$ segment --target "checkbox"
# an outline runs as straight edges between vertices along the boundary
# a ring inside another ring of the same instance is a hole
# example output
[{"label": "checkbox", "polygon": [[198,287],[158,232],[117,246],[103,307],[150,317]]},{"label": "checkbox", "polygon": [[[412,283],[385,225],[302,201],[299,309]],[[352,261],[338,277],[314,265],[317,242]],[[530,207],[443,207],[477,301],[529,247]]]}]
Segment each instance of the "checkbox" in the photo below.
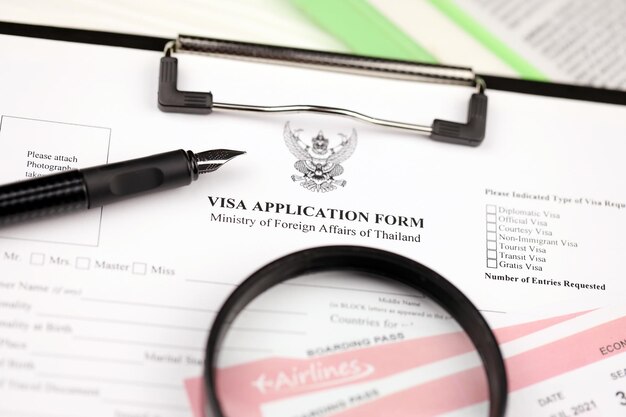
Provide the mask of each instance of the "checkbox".
[{"label": "checkbox", "polygon": [[86,270],[90,269],[90,258],[82,257],[77,257],[76,260],[75,265],[76,269]]},{"label": "checkbox", "polygon": [[497,240],[495,232],[489,232],[488,230],[487,235],[487,240],[490,241],[495,241]]},{"label": "checkbox", "polygon": [[487,249],[494,250],[498,249],[497,248],[497,242],[493,241],[488,241],[487,244]]},{"label": "checkbox", "polygon": [[496,221],[496,215],[494,214],[487,214],[487,222],[490,223],[495,223]]},{"label": "checkbox", "polygon": [[147,265],[144,263],[134,262],[132,266],[132,273],[138,275],[145,275],[147,271]]},{"label": "checkbox", "polygon": [[490,214],[495,214],[496,212],[496,206],[494,205],[487,205],[486,208],[486,212]]},{"label": "checkbox", "polygon": [[487,262],[487,267],[490,268],[497,268],[497,261],[494,259],[488,259]]},{"label": "checkbox", "polygon": [[496,230],[496,224],[494,223],[487,223],[487,231],[490,232],[495,232]]},{"label": "checkbox", "polygon": [[495,250],[487,250],[487,258],[490,259],[497,259],[497,254]]},{"label": "checkbox", "polygon": [[30,264],[33,265],[39,266],[44,265],[45,259],[45,254],[41,253],[32,253],[30,259]]}]

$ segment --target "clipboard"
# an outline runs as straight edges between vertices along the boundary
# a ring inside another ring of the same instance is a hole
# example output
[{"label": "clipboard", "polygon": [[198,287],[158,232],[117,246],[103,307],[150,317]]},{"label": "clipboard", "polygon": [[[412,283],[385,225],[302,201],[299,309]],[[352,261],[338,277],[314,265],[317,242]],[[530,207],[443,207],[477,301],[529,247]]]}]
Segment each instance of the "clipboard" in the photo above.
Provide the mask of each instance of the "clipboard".
[{"label": "clipboard", "polygon": [[[485,92],[486,88],[506,91],[626,105],[626,91],[621,91],[571,85],[531,81],[477,74],[469,67],[439,65],[314,50],[184,35],[179,35],[175,40],[145,36],[45,26],[19,24],[0,21],[0,33],[4,34],[150,50],[164,50],[160,63],[158,98],[158,107],[165,112],[208,114],[214,110],[269,113],[295,113],[310,112],[342,116],[381,126],[410,131],[427,136],[436,141],[472,146],[479,146],[485,138],[488,98]],[[213,100],[213,92],[182,91],[177,88],[178,60],[173,54],[189,53],[233,59],[240,59],[351,73],[361,75],[466,86],[475,89],[469,100],[467,117],[466,121],[452,121],[436,119],[429,125],[384,119],[360,113],[349,109],[308,104],[294,104],[278,106],[267,106],[254,103],[227,103]]]},{"label": "clipboard", "polygon": [[[177,39],[166,44],[160,63],[158,106],[163,112],[173,112],[199,114],[210,114],[213,110],[270,113],[319,113],[352,118],[364,122],[396,129],[401,129],[428,135],[431,139],[443,142],[473,146],[479,145],[485,138],[487,110],[487,98],[484,80],[475,74],[471,68],[425,64],[403,61],[293,48],[248,43],[183,35],[179,35]],[[457,122],[435,119],[430,126],[384,119],[366,115],[349,109],[316,105],[302,104],[271,106],[252,104],[228,103],[214,101],[212,92],[201,92],[181,91],[177,88],[178,66],[178,59],[171,55],[176,52],[184,52],[231,58],[268,62],[312,68],[353,73],[369,76],[461,85],[475,88],[476,92],[471,95],[466,122]]]},{"label": "clipboard", "polygon": [[[87,43],[108,43],[115,46],[127,46],[134,45],[133,47],[141,47],[141,49],[147,49],[162,50],[163,46],[167,43],[168,39],[162,39],[139,37],[128,35],[105,34],[86,31],[78,31],[79,38],[83,40],[80,41]],[[77,33],[72,30],[68,32],[64,29],[44,28],[44,34],[46,30],[52,30],[56,35],[72,33],[76,35]],[[148,82],[156,87],[157,81],[156,76],[154,80],[150,79]],[[151,102],[148,104],[155,107],[149,107],[155,109],[155,114],[157,103]],[[476,86],[469,82],[468,87],[468,91]],[[485,76],[486,83],[491,89],[491,85],[488,78]],[[171,82],[175,79],[168,80],[170,88],[172,86]],[[464,151],[463,147],[458,147],[460,151]],[[484,147],[480,150],[487,150],[490,148]],[[34,37],[48,37],[43,35],[42,35]],[[40,27],[35,30],[40,30],[43,28]],[[172,52],[170,49],[170,57],[172,56]],[[154,63],[156,70],[156,59]],[[151,60],[149,65],[153,65]],[[444,150],[448,153],[448,148]],[[70,39],[60,39],[63,40],[72,40]],[[180,59],[184,59],[182,55]],[[457,149],[453,149],[453,151],[457,151]],[[80,38],[82,35],[85,38]],[[126,41],[130,44],[125,44]],[[536,88],[540,87],[538,84]],[[575,90],[580,92],[582,90]],[[454,154],[455,152],[450,152]]]},{"label": "clipboard", "polygon": [[[69,28],[0,21],[0,34],[58,40],[72,42],[113,46],[152,51],[162,51],[167,42],[171,40],[166,38],[151,36]],[[486,74],[478,74],[485,82],[490,89],[543,96],[564,98],[614,104],[626,104],[626,91],[606,89],[572,84],[545,82],[497,76]]]}]

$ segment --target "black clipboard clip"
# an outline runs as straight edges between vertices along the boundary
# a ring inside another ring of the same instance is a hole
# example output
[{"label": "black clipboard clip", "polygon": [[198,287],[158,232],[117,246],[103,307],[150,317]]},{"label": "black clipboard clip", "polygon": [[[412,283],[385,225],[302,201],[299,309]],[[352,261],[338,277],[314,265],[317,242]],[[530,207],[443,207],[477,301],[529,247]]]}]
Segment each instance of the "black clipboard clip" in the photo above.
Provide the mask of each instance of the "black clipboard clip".
[{"label": "black clipboard clip", "polygon": [[[427,136],[436,141],[473,146],[478,146],[484,140],[486,128],[487,100],[484,80],[475,74],[471,68],[422,64],[409,61],[394,60],[319,51],[275,46],[181,35],[177,39],[167,43],[160,64],[158,99],[158,107],[165,112],[208,114],[215,110],[223,110],[268,113],[296,113],[309,112],[343,116],[382,126],[416,132]],[[347,109],[314,105],[297,105],[269,106],[216,102],[211,92],[202,92],[180,91],[177,87],[178,60],[171,55],[177,52],[185,52],[310,67],[314,68],[409,80],[443,83],[470,86],[476,89],[469,101],[468,117],[465,123],[435,119],[431,126],[381,119]]]}]

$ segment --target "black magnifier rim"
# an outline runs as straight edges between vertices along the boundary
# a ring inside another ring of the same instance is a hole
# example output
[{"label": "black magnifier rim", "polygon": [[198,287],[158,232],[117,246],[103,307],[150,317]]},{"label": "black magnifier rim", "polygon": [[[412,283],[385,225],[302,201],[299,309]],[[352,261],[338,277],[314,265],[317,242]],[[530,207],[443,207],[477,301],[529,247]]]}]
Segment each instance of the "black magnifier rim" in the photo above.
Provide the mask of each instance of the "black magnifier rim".
[{"label": "black magnifier rim", "polygon": [[503,358],[494,334],[481,314],[466,296],[452,284],[437,273],[421,264],[405,257],[379,249],[359,246],[325,246],[304,250],[287,255],[267,265],[254,273],[239,286],[234,291],[223,304],[216,317],[207,341],[204,371],[205,394],[207,400],[205,412],[207,417],[226,417],[221,408],[217,394],[214,371],[218,348],[229,325],[248,303],[268,289],[284,281],[309,273],[333,270],[355,271],[378,275],[402,283],[419,291],[438,302],[461,326],[466,332],[476,348],[482,360],[487,374],[490,400],[489,417],[503,417],[505,412],[508,392],[507,379]]}]

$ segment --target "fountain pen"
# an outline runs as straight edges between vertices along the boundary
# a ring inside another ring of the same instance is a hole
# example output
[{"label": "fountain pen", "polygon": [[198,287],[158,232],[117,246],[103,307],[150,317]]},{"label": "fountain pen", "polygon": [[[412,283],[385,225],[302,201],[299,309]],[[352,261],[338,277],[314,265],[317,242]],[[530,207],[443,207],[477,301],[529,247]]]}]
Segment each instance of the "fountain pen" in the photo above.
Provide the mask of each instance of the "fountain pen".
[{"label": "fountain pen", "polygon": [[198,179],[199,175],[215,171],[228,161],[246,152],[222,149],[210,150],[198,154],[183,149],[130,160],[82,169],[72,170],[0,186],[0,227],[41,217],[98,207],[143,194],[185,186]]}]

